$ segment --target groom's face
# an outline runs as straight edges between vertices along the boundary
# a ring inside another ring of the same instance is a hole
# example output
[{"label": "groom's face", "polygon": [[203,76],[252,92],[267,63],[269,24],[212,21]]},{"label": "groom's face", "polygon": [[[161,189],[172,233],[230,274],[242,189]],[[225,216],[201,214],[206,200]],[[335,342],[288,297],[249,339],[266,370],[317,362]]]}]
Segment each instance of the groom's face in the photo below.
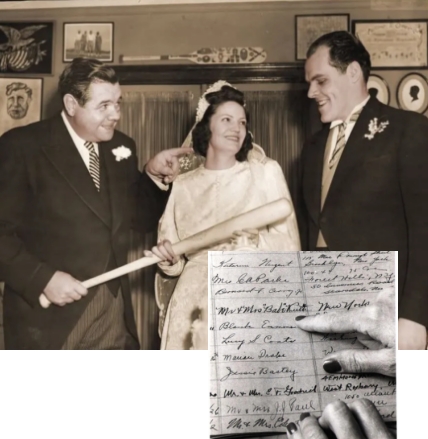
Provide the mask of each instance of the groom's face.
[{"label": "groom's face", "polygon": [[352,100],[350,94],[353,90],[348,69],[344,74],[330,64],[330,56],[328,47],[321,45],[307,60],[305,66],[306,81],[309,83],[308,97],[316,101],[321,117],[321,121],[324,123],[336,120],[345,120],[348,116],[353,107]]}]

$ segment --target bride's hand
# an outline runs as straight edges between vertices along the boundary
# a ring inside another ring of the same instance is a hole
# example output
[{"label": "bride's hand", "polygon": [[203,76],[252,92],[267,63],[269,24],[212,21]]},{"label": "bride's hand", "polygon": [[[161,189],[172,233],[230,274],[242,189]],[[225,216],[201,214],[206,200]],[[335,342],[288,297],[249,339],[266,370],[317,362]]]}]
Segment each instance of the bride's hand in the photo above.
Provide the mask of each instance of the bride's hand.
[{"label": "bride's hand", "polygon": [[233,234],[232,243],[238,247],[244,247],[250,245],[257,247],[259,243],[259,229],[242,229],[244,230],[235,231]]},{"label": "bride's hand", "polygon": [[161,259],[162,263],[169,265],[173,265],[178,262],[179,258],[174,252],[171,242],[168,240],[164,240],[158,242],[157,246],[154,246],[151,251],[145,250],[143,254],[147,257],[156,256]]}]

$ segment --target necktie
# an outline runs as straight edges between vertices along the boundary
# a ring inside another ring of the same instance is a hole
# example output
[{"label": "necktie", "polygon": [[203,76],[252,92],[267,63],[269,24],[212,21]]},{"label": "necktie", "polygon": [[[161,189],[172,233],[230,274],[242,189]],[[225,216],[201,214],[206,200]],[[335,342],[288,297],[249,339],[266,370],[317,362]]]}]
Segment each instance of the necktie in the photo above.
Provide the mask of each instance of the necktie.
[{"label": "necktie", "polygon": [[[341,153],[344,148],[346,144],[346,139],[345,134],[347,126],[347,122],[343,122],[343,123],[339,125],[339,130],[335,146],[333,152],[329,161],[329,168],[332,169],[337,163],[340,157]],[[356,122],[361,112],[361,110],[351,115],[348,123],[351,122]]]},{"label": "necktie", "polygon": [[84,145],[89,151],[89,172],[91,176],[98,191],[100,191],[100,165],[99,158],[95,150],[94,146],[92,142],[86,141]]}]

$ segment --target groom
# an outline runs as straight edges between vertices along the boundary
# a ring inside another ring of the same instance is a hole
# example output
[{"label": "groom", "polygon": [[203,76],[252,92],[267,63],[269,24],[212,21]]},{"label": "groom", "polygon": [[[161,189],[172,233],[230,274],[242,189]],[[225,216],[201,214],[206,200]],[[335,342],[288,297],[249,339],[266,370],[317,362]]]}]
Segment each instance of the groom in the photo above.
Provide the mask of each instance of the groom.
[{"label": "groom", "polygon": [[[5,280],[4,303],[4,328],[6,349],[138,349],[139,345],[133,314],[129,284],[126,276],[88,290],[79,282],[127,263],[128,239],[131,224],[145,232],[155,230],[168,198],[168,187],[163,184],[171,182],[178,170],[177,156],[190,151],[184,148],[163,151],[149,161],[142,174],[138,172],[135,141],[114,129],[120,117],[121,90],[114,70],[98,61],[80,58],[73,61],[63,72],[59,81],[59,89],[63,102],[63,111],[53,118],[8,131],[0,139],[0,279]],[[41,292],[50,300],[51,306],[44,310],[38,302]]]},{"label": "groom", "polygon": [[319,249],[340,250],[369,250],[373,251],[398,250],[399,344],[400,349],[425,349],[428,320],[428,266],[425,253],[428,248],[428,120],[420,114],[400,110],[384,105],[368,94],[367,83],[371,65],[370,56],[360,41],[348,32],[338,31],[321,36],[309,47],[305,69],[306,79],[309,84],[308,96],[316,101],[324,127],[307,142],[302,153],[304,214],[301,219],[301,235],[303,248],[311,250]]}]

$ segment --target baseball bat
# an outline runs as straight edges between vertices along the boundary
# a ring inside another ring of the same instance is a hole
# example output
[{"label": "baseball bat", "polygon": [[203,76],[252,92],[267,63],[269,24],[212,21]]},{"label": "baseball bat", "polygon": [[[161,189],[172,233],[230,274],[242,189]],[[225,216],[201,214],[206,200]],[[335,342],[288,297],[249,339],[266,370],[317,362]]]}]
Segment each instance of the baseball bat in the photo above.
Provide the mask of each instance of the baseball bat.
[{"label": "baseball bat", "polygon": [[[232,237],[234,232],[245,229],[258,229],[286,218],[291,212],[291,205],[287,199],[282,198],[275,201],[241,214],[193,235],[172,245],[173,249],[177,256],[193,253],[198,250],[211,246],[216,243],[226,240]],[[153,255],[152,257],[144,257],[110,271],[87,280],[81,283],[87,288],[90,288],[145,267],[155,264],[162,260]],[[46,309],[51,303],[47,297],[42,293],[39,298],[40,305]]]},{"label": "baseball bat", "polygon": [[138,55],[132,56],[124,55],[120,55],[119,60],[120,63],[129,62],[134,62],[160,60],[189,60],[198,64],[226,64],[261,63],[265,61],[267,57],[266,51],[260,47],[221,47],[219,48],[202,48],[187,54],[177,55]]}]

